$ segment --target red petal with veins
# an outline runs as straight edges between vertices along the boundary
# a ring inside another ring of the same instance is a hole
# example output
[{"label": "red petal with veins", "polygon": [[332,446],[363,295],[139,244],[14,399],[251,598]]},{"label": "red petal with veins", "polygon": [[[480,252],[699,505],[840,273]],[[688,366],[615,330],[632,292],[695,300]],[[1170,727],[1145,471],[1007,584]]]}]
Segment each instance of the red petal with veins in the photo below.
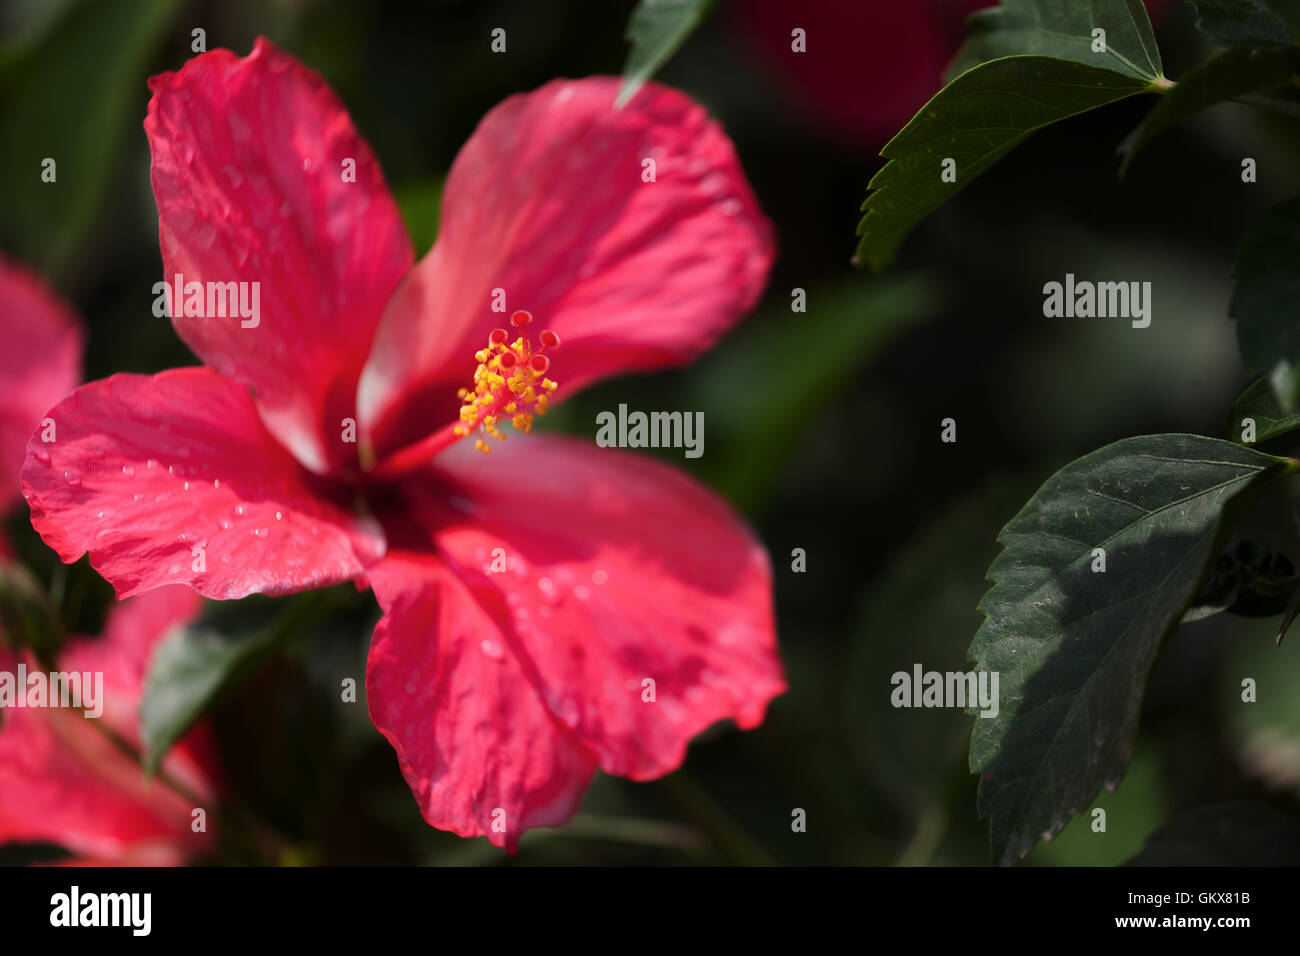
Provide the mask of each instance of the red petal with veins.
[{"label": "red petal with veins", "polygon": [[251,593],[281,594],[328,586],[354,578],[383,554],[384,542],[378,526],[349,512],[348,501],[305,470],[266,430],[246,389],[204,368],[173,369],[152,377],[122,374],[81,387],[50,412],[57,425],[57,442],[43,443],[39,435],[32,438],[23,472],[23,490],[31,509],[33,526],[66,563],[89,551],[92,565],[125,597],[167,584],[185,583],[212,599],[240,598]]},{"label": "red petal with veins", "polygon": [[577,810],[595,767],[594,757],[550,716],[514,654],[508,652],[496,618],[434,554],[394,551],[368,575],[384,614],[373,635],[367,666],[367,692],[372,720],[397,751],[401,769],[428,824],[464,836],[482,836],[514,853],[520,835],[530,827],[562,824]]},{"label": "red petal with veins", "polygon": [[[434,248],[403,282],[385,311],[359,392],[361,420],[381,455],[421,439],[437,426],[456,420],[456,389],[470,384],[476,352],[515,309],[526,309],[536,317],[533,333],[550,328],[562,338],[550,375],[561,384],[557,399],[600,377],[686,363],[708,348],[757,301],[774,254],[771,226],[762,216],[728,138],[697,103],[681,93],[651,83],[623,110],[613,109],[619,79],[599,77],[576,81],[554,81],[529,94],[510,97],[491,111],[461,150],[447,179],[439,235]],[[494,289],[504,290],[506,314],[493,310]],[[654,182],[643,181],[646,160],[654,160]]]},{"label": "red petal with veins", "polygon": [[192,58],[179,72],[156,76],[145,125],[153,155],[152,179],[158,210],[164,281],[258,283],[258,325],[246,328],[242,317],[186,317],[174,304],[172,321],[181,337],[209,367],[253,388],[269,428],[307,466],[320,473],[355,461],[355,446],[340,441],[344,419],[353,417],[357,381],[383,305],[413,260],[409,240],[377,162],[337,98],[319,76],[262,38],[243,60],[223,49]]},{"label": "red petal with veins", "polygon": [[513,436],[484,456],[463,443],[438,456],[433,472],[405,480],[390,511],[379,511],[395,548],[435,550],[461,578],[493,643],[499,631],[509,658],[517,660],[552,715],[594,753],[605,772],[640,780],[660,776],[680,766],[689,740],[715,722],[730,718],[744,729],[760,724],[769,700],[785,688],[775,640],[769,563],[763,549],[727,504],[680,471],[647,458],[552,436]]}]

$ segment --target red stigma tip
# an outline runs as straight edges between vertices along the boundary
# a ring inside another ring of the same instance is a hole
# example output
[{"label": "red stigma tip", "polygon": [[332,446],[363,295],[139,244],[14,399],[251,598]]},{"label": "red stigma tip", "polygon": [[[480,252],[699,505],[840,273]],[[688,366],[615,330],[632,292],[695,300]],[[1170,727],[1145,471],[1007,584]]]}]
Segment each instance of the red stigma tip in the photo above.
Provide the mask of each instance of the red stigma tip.
[{"label": "red stigma tip", "polygon": [[525,310],[517,310],[511,317],[511,324],[517,327],[522,327],[528,324],[532,321],[532,314]]},{"label": "red stigma tip", "polygon": [[489,345],[496,345],[505,344],[510,336],[506,329],[497,328],[490,333],[489,340]]},{"label": "red stigma tip", "polygon": [[540,333],[540,341],[543,347],[550,348],[557,348],[560,344],[560,339],[557,334],[550,330],[546,330]]},{"label": "red stigma tip", "polygon": [[517,359],[514,353],[510,352],[506,352],[501,355],[499,360],[500,366],[503,370],[508,370],[514,368],[517,363]]},{"label": "red stigma tip", "polygon": [[545,373],[549,367],[549,360],[546,356],[539,354],[534,354],[530,360],[531,368],[538,373]]}]

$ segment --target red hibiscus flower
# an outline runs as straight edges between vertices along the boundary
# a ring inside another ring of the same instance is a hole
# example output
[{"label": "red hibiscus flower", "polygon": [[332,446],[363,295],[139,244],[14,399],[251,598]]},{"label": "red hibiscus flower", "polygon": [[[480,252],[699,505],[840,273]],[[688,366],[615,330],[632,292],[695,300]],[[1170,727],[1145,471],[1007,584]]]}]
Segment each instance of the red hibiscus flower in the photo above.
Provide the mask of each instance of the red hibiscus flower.
[{"label": "red hibiscus flower", "polygon": [[[85,717],[86,707],[0,707],[0,842],[52,843],[72,852],[68,865],[176,866],[208,850],[213,842],[208,819],[213,809],[213,763],[208,732],[202,724],[172,749],[153,780],[145,777],[138,760],[120,747],[111,734],[138,748],[140,743],[137,709],[150,654],[162,636],[196,616],[201,601],[189,587],[165,587],[111,607],[101,638],[71,638],[56,666],[61,672],[87,674],[102,674],[102,716]],[[0,671],[16,677],[22,663],[28,675],[49,672],[29,653],[20,656],[0,649]],[[204,809],[204,827],[195,829],[195,809]]]},{"label": "red hibiscus flower", "polygon": [[[75,854],[70,863],[141,865],[174,865],[210,846],[210,834],[192,829],[192,804],[160,781],[147,781],[138,763],[118,747],[104,729],[134,746],[140,744],[136,708],[149,653],[166,631],[193,618],[201,601],[186,587],[166,587],[111,609],[102,639],[72,638],[57,664],[63,672],[102,673],[101,717],[85,718],[85,709],[7,706],[0,696],[0,842],[39,842],[59,845]],[[19,500],[19,469],[34,428],[42,434],[45,411],[74,388],[80,379],[83,334],[80,319],[37,275],[0,258],[0,471],[13,490],[0,496],[0,511]],[[167,759],[161,772],[167,779],[185,784],[191,796],[211,797],[207,735],[201,728],[186,738]],[[0,673],[14,683],[23,664],[28,674],[48,673],[31,653],[14,654],[0,645]],[[8,691],[26,696],[26,684]]]},{"label": "red hibiscus flower", "polygon": [[[720,719],[754,727],[784,683],[775,647],[769,563],[760,545],[726,505],[684,475],[653,461],[569,438],[517,434],[498,442],[505,420],[524,432],[549,403],[610,374],[684,364],[707,348],[759,298],[773,254],[771,236],[727,138],[687,96],[652,84],[618,112],[615,78],[557,81],[492,109],[457,157],[447,181],[438,244],[417,264],[374,157],[325,83],[263,39],[246,59],[215,50],[153,80],[147,120],[162,254],[174,328],[206,365],[148,376],[120,375],[82,387],[48,414],[58,422],[57,442],[31,441],[22,479],[34,526],[66,562],[85,554],[123,597],[179,581],[214,599],[286,593],[352,580],[369,582],[384,613],[372,639],[366,678],[371,719],[389,740],[428,823],[513,849],[524,829],[563,822],[574,812],[596,767],[641,781],[677,768],[690,738]],[[213,292],[259,308],[205,310]],[[512,332],[501,331],[503,302],[518,313]]]}]

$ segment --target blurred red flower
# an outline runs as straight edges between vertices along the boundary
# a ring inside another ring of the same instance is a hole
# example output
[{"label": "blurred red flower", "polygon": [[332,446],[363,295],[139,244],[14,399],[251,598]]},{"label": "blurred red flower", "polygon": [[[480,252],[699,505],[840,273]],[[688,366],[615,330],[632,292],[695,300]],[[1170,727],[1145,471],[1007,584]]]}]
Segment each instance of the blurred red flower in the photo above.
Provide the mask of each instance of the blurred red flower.
[{"label": "blurred red flower", "polygon": [[[507,417],[526,432],[549,401],[610,375],[684,364],[715,343],[759,298],[774,254],[771,235],[727,138],[688,97],[652,83],[619,112],[614,77],[554,82],[493,108],[465,145],[447,178],[438,243],[418,265],[376,160],[323,80],[262,39],[246,59],[217,49],[153,80],[147,121],[165,281],[174,285],[172,323],[206,367],[116,377],[84,386],[55,408],[57,443],[30,442],[23,484],[35,527],[66,562],[85,554],[123,597],[179,581],[214,599],[293,592],[353,580],[369,582],[384,612],[372,639],[366,678],[371,718],[392,744],[425,818],[434,826],[513,848],[524,829],[564,822],[577,808],[595,767],[638,780],[677,768],[692,737],[723,718],[752,728],[784,684],[775,645],[769,561],[750,531],[722,501],[678,471],[644,458],[553,435],[518,436],[481,456],[464,437],[490,440]],[[543,318],[547,329],[533,342],[521,313],[513,344],[494,306],[507,300]],[[201,300],[215,285],[265,313],[214,316]]]}]

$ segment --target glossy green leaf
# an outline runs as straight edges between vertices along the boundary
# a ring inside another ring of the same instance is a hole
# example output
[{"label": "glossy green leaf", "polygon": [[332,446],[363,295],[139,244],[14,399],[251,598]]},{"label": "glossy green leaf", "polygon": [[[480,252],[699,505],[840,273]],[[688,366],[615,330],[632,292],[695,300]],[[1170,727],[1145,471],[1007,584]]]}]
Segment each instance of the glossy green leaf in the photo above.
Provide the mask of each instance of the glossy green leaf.
[{"label": "glossy green leaf", "polygon": [[1119,148],[1122,156],[1120,175],[1125,175],[1134,158],[1154,139],[1172,127],[1210,107],[1249,93],[1288,82],[1293,76],[1293,68],[1285,52],[1242,47],[1227,51],[1198,65],[1168,91]]},{"label": "glossy green leaf", "polygon": [[[857,261],[879,270],[889,264],[906,234],[927,215],[958,192],[1037,130],[1095,108],[1155,89],[1150,80],[1061,59],[1038,56],[1016,56],[985,63],[965,73],[938,93],[897,136],[886,145],[881,155],[891,160],[871,180],[858,231]],[[954,161],[955,182],[944,182],[944,164],[949,159]]]},{"label": "glossy green leaf", "polygon": [[625,37],[632,45],[623,72],[623,81],[615,106],[620,108],[632,99],[644,84],[677,50],[710,12],[717,0],[640,0],[630,17]]},{"label": "glossy green leaf", "polygon": [[1000,674],[1000,712],[996,718],[977,718],[971,740],[970,766],[980,777],[978,813],[988,821],[995,860],[1007,865],[1026,853],[1040,839],[1054,836],[1105,787],[1113,790],[1120,782],[1129,759],[1147,677],[1164,640],[1172,633],[1248,499],[1286,471],[1289,462],[1218,439],[1174,434],[1125,439],[1075,461],[1051,477],[998,536],[1005,548],[988,571],[993,585],[979,605],[986,617],[969,651],[978,668]]},{"label": "glossy green leaf", "polygon": [[1255,442],[1264,441],[1286,433],[1300,427],[1300,410],[1289,412],[1282,407],[1272,386],[1267,379],[1258,379],[1237,399],[1232,408],[1229,424],[1229,437],[1235,441],[1243,442],[1248,427],[1247,420],[1254,421]]},{"label": "glossy green leaf", "polygon": [[[1004,0],[1000,6],[976,12],[967,19],[970,36],[947,71],[949,80],[984,62],[1008,56],[1037,55],[1071,60],[1090,66],[1109,69],[1151,81],[1162,75],[1161,59],[1147,12],[1141,0]],[[1105,53],[1095,52],[1094,29],[1105,30]]]},{"label": "glossy green leaf", "polygon": [[1280,408],[1288,413],[1295,410],[1300,396],[1300,376],[1296,373],[1300,361],[1300,198],[1278,205],[1248,230],[1239,247],[1233,271],[1235,282],[1229,313],[1237,322],[1238,339],[1244,363],[1251,372],[1267,377]]}]

